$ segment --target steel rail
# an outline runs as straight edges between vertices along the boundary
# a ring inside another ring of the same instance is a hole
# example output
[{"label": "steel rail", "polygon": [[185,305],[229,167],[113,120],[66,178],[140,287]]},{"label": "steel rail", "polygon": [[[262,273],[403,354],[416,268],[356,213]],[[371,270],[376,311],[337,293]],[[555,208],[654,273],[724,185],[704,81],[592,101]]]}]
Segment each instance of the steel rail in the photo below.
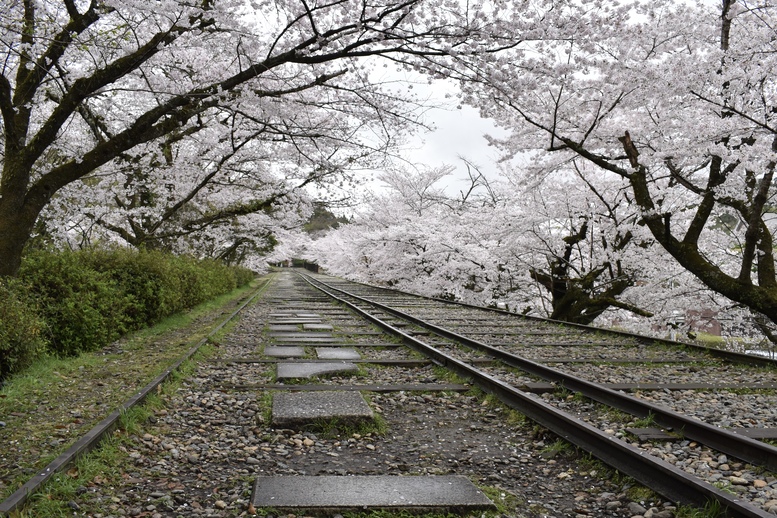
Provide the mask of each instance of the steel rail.
[{"label": "steel rail", "polygon": [[98,447],[102,441],[112,433],[118,426],[122,415],[132,408],[140,404],[187,361],[193,357],[202,346],[236,316],[268,287],[269,281],[258,288],[242,302],[240,306],[231,313],[202,339],[160,374],[128,399],[124,403],[78,439],[71,446],[52,461],[13,493],[0,503],[0,515],[9,515],[22,508],[32,494],[36,492],[56,474],[71,466],[78,458]]},{"label": "steel rail", "polygon": [[[772,471],[777,471],[777,447],[695,419],[596,383],[579,378],[558,370],[521,357],[430,323],[376,301],[348,294],[371,304],[390,314],[406,320],[446,338],[456,341],[474,349],[484,352],[508,365],[555,383],[568,390],[578,392],[591,399],[639,417],[651,417],[661,426],[681,433],[686,437],[755,465],[763,466]],[[335,287],[330,288],[347,293]]]},{"label": "steel rail", "polygon": [[385,312],[385,307],[337,288],[331,287],[306,275],[300,275],[306,282],[389,333],[401,339],[402,343],[428,357],[436,364],[442,366],[471,381],[481,389],[499,398],[504,404],[518,411],[573,444],[588,452],[619,471],[631,477],[672,501],[682,504],[703,507],[713,501],[718,503],[729,517],[767,518],[772,515],[696,477],[689,475],[678,468],[598,429],[567,413],[519,389],[443,352],[436,348],[398,329],[328,289],[334,290],[363,302],[374,305]]},{"label": "steel rail", "polygon": [[[631,332],[600,328],[589,325],[552,319],[531,315],[513,313],[497,308],[492,307],[478,306],[464,302],[447,300],[433,297],[428,297],[399,290],[395,290],[363,283],[349,281],[351,285],[357,285],[376,290],[389,291],[395,293],[437,302],[438,303],[491,312],[531,321],[551,324],[555,324],[587,331],[627,337],[639,340],[646,343],[660,343],[675,347],[680,346],[709,354],[716,357],[736,363],[757,366],[777,367],[777,358],[753,355],[705,346],[698,344],[671,340],[663,338],[649,336]],[[326,284],[334,289],[339,289],[328,283]]]}]

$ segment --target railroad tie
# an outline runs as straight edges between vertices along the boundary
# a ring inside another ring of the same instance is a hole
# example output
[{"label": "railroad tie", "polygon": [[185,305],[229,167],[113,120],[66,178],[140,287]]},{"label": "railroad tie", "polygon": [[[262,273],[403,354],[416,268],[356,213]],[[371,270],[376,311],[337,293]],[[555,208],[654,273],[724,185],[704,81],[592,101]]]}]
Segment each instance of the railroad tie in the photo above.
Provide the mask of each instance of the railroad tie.
[{"label": "railroad tie", "polygon": [[[494,505],[466,476],[433,476],[369,475],[363,476],[257,476],[251,499],[252,506],[292,511],[312,510],[322,512],[374,509],[391,510],[438,510],[462,513],[495,509]],[[359,369],[354,361],[366,362],[354,344],[341,343],[332,335],[333,327],[323,322],[320,315],[287,302],[283,305],[284,311],[271,314],[268,336],[273,343],[264,346],[264,356],[276,359],[276,376],[278,381],[308,379],[320,376],[354,372]],[[317,422],[335,420],[344,425],[357,426],[375,419],[375,415],[358,387],[338,385],[332,386],[294,384],[288,385],[275,384],[272,406],[272,425],[281,428],[300,429]],[[465,385],[451,385],[417,384],[413,386],[379,387],[375,390],[469,390]],[[316,356],[315,360],[306,360],[306,346],[312,346]],[[368,331],[359,335],[376,334]]]}]

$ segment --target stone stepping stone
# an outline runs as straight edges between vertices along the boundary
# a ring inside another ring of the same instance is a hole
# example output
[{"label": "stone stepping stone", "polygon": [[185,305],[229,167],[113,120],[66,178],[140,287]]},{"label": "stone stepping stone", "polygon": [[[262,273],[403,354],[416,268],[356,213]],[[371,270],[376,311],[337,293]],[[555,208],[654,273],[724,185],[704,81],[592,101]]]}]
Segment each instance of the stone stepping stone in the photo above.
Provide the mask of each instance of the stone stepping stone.
[{"label": "stone stepping stone", "polygon": [[304,357],[306,353],[304,347],[298,346],[265,346],[264,351],[264,355],[272,357],[287,358],[300,357]]},{"label": "stone stepping stone", "polygon": [[329,324],[317,323],[304,323],[302,327],[306,331],[333,331],[333,326]]},{"label": "stone stepping stone", "polygon": [[[399,392],[458,392],[462,393],[470,391],[472,387],[468,385],[456,384],[452,384],[420,383],[416,384],[410,383],[401,383],[403,384],[381,385],[343,385],[321,384],[296,384],[292,386],[295,391],[346,391],[386,393]],[[219,387],[228,390],[244,390],[248,391],[267,390],[287,390],[291,387],[287,384],[278,383],[274,384],[220,384]]]},{"label": "stone stepping stone", "polygon": [[357,343],[351,342],[349,343],[335,343],[327,344],[327,346],[355,347],[362,348],[397,348],[406,347],[402,344],[396,343]]},{"label": "stone stepping stone", "polygon": [[316,354],[319,359],[336,360],[356,360],[361,359],[360,353],[353,348],[343,347],[316,347]]},{"label": "stone stepping stone", "polygon": [[298,325],[294,325],[283,323],[285,324],[269,324],[269,331],[274,332],[294,332],[299,331]]},{"label": "stone stepping stone", "polygon": [[272,425],[280,427],[295,428],[300,427],[323,420],[337,419],[345,424],[356,425],[374,420],[373,411],[366,402],[360,392],[322,391],[315,392],[280,392],[273,395],[272,412]]},{"label": "stone stepping stone", "polygon": [[334,339],[329,333],[313,333],[309,335],[302,336],[287,334],[280,335],[271,333],[271,337],[276,341],[286,343],[293,342],[301,344],[313,344],[332,343]]},{"label": "stone stepping stone", "polygon": [[467,477],[459,475],[433,476],[367,476],[257,476],[250,502],[256,507],[270,507],[283,510],[345,511],[350,510],[453,510],[462,515],[477,510],[495,509],[494,505]]},{"label": "stone stepping stone", "polygon": [[269,322],[269,325],[294,325],[316,323],[321,323],[320,319],[302,319],[294,317],[294,318],[275,319]]},{"label": "stone stepping stone", "polygon": [[316,339],[326,338],[332,340],[332,334],[330,333],[311,331],[308,332],[296,330],[293,332],[286,331],[276,332],[270,332],[269,335],[275,338],[294,339],[301,339],[301,340],[313,338]]},{"label": "stone stepping stone", "polygon": [[357,365],[353,363],[343,361],[341,362],[333,362],[319,363],[297,362],[281,363],[277,364],[276,379],[287,379],[310,378],[316,376],[342,373],[355,372],[359,371]]}]

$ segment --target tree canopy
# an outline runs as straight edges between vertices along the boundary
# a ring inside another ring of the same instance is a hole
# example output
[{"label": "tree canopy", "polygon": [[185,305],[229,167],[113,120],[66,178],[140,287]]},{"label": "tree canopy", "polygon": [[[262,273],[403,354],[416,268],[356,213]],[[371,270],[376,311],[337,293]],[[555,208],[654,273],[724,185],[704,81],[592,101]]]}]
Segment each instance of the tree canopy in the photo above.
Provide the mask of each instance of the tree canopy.
[{"label": "tree canopy", "polygon": [[[73,225],[73,211],[132,244],[156,240],[175,217],[184,231],[273,208],[294,187],[338,174],[393,144],[397,125],[412,122],[414,101],[383,84],[366,57],[382,57],[390,64],[412,67],[416,62],[457,52],[480,53],[501,45],[480,12],[451,4],[440,10],[429,0],[388,1],[367,3],[352,1],[326,2],[217,0],[148,2],[137,0],[24,0],[4,3],[0,11],[0,40],[3,54],[0,69],[0,96],[2,177],[0,181],[0,275],[12,275],[18,270],[22,252],[42,211],[68,186],[70,214],[59,216],[58,225]],[[113,212],[96,211],[94,197]],[[208,190],[217,201],[199,201]]]},{"label": "tree canopy", "polygon": [[[656,314],[676,291],[753,311],[761,322],[777,322],[777,269],[774,256],[774,168],[777,161],[775,6],[768,0],[722,0],[718,2],[593,1],[453,2],[434,0],[309,2],[304,0],[257,1],[19,0],[0,6],[0,119],[0,276],[17,273],[25,244],[35,235],[76,246],[104,241],[197,253],[234,262],[287,255],[305,248],[327,252],[332,268],[357,274],[368,270],[394,285],[412,281],[437,294],[540,309],[555,317],[589,322],[616,309],[642,315]],[[490,181],[469,163],[470,187],[451,198],[437,184],[451,171],[447,164],[428,164],[416,173],[389,160],[423,114],[424,102],[394,80],[397,68],[435,80],[456,81],[466,102],[509,131],[509,136],[491,141],[505,156],[501,182]],[[382,170],[390,191],[351,224],[343,224],[318,244],[299,232],[321,206],[304,189],[348,189],[362,169]]]},{"label": "tree canopy", "polygon": [[726,0],[719,2],[537,2],[534,7],[552,13],[529,38],[491,60],[481,60],[475,69],[462,67],[459,75],[466,99],[513,133],[499,144],[510,154],[538,150],[594,165],[601,173],[621,180],[644,225],[674,260],[713,290],[777,323],[777,278],[775,272],[773,225],[769,217],[773,207],[775,161],[777,157],[777,109],[775,86],[777,59],[774,42],[777,7],[768,1]]}]

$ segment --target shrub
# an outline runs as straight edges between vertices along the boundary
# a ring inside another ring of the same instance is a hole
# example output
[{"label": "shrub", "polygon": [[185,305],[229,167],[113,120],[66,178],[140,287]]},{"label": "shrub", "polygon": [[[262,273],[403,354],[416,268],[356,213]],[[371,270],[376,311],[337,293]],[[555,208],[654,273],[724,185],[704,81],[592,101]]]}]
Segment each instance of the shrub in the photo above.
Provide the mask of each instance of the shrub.
[{"label": "shrub", "polygon": [[110,276],[124,290],[129,301],[132,323],[138,326],[151,325],[172,314],[189,309],[197,305],[245,284],[253,278],[253,273],[246,269],[226,266],[219,262],[211,260],[200,260],[190,256],[177,256],[157,251],[120,249],[107,251],[106,250],[89,252],[87,260],[93,268]]},{"label": "shrub", "polygon": [[26,294],[27,288],[13,278],[0,282],[0,381],[12,373],[28,366],[45,352],[46,347],[45,332],[45,322],[35,310],[35,306]]},{"label": "shrub", "polygon": [[20,279],[30,286],[31,293],[35,296],[40,312],[47,324],[51,334],[50,347],[54,353],[69,355],[98,349],[116,339],[128,330],[126,300],[116,283],[105,275],[90,268],[83,259],[83,253],[75,252],[52,253],[35,251],[25,257],[20,272]]},{"label": "shrub", "polygon": [[163,317],[175,312],[175,290],[170,290],[167,284],[172,274],[169,265],[171,256],[159,252],[137,251],[126,249],[116,249],[112,250],[96,250],[83,253],[85,261],[95,270],[107,276],[117,284],[122,292],[126,303],[126,317],[131,330],[156,323]]},{"label": "shrub", "polygon": [[[100,349],[127,332],[151,325],[174,313],[183,311],[249,282],[254,275],[248,270],[226,266],[216,261],[202,261],[191,257],[177,256],[156,251],[136,251],[128,249],[51,252],[36,250],[25,256],[19,278],[27,285],[49,332],[48,350],[57,355],[70,355]],[[33,352],[43,347],[40,343],[23,347],[10,340],[0,344],[0,358],[5,366],[5,348],[21,350],[11,358],[18,365],[27,361],[21,352],[28,349]],[[9,303],[7,311],[21,311],[25,301],[18,301],[18,307]],[[15,322],[11,315],[0,324],[0,340],[5,320]],[[9,363],[8,372],[17,369]]]}]

